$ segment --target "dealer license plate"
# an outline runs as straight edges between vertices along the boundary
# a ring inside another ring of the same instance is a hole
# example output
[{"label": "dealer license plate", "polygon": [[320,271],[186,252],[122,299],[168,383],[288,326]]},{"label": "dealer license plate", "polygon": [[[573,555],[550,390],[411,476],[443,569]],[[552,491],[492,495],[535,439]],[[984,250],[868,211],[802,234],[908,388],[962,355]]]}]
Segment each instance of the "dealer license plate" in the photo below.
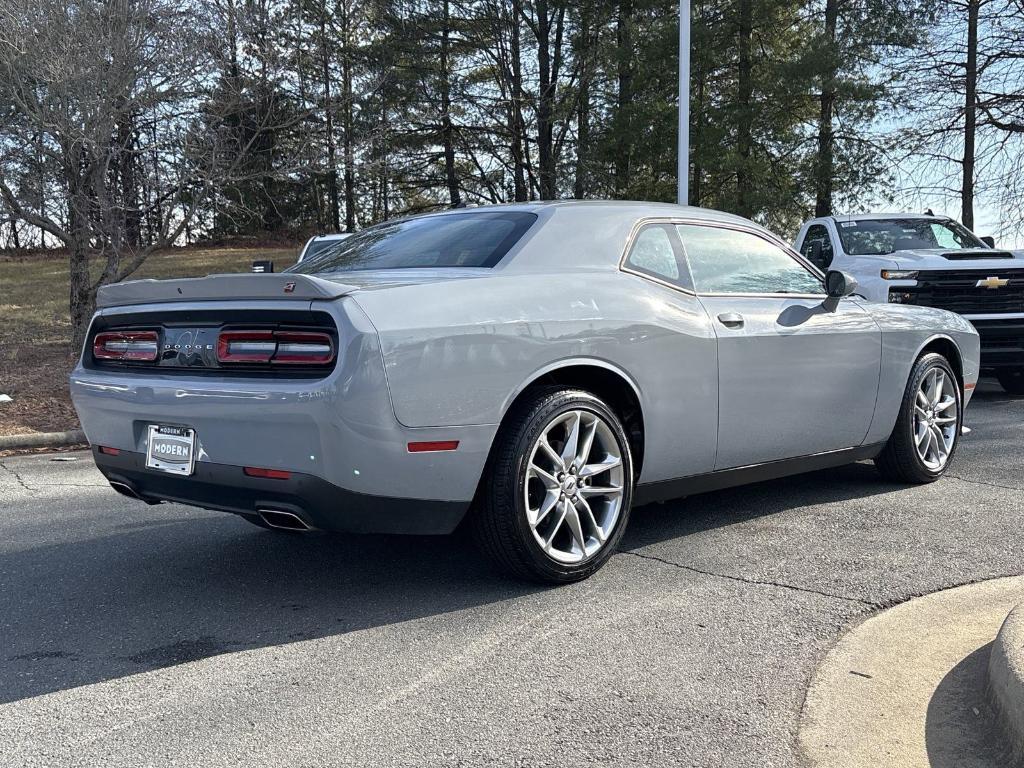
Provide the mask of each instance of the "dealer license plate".
[{"label": "dealer license plate", "polygon": [[179,475],[191,475],[194,467],[195,431],[190,428],[172,426],[148,425],[148,443],[146,461],[147,468]]}]

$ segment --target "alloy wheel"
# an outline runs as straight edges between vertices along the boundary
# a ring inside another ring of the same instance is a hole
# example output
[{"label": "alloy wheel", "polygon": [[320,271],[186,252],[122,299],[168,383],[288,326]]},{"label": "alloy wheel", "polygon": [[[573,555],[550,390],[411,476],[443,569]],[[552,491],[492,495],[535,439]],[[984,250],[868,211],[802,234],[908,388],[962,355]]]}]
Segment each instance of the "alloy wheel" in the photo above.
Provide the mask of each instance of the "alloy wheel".
[{"label": "alloy wheel", "polygon": [[532,447],[523,488],[527,521],[535,539],[546,555],[559,563],[578,564],[595,556],[609,539],[621,515],[624,492],[624,470],[621,449],[611,428],[599,415],[587,410],[574,410],[556,416],[544,429]]},{"label": "alloy wheel", "polygon": [[923,377],[916,396],[913,419],[915,444],[919,458],[930,471],[937,471],[943,469],[950,457],[957,435],[959,416],[956,382],[941,369],[937,367],[932,369]]}]

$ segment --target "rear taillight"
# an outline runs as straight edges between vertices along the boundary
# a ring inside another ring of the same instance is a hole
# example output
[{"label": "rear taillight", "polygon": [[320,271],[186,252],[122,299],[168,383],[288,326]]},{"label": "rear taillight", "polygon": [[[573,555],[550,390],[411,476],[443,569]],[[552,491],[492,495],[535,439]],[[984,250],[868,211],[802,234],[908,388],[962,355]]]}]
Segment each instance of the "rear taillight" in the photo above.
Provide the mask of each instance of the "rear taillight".
[{"label": "rear taillight", "polygon": [[239,330],[235,331],[222,331],[219,335],[217,347],[217,358],[220,363],[262,363],[292,365],[327,365],[334,360],[335,351],[332,337],[327,333],[308,331]]},{"label": "rear taillight", "polygon": [[99,360],[130,361],[156,361],[158,354],[158,333],[154,331],[113,331],[98,333],[93,340],[93,357]]},{"label": "rear taillight", "polygon": [[222,331],[218,336],[217,353],[218,361],[224,363],[266,363],[270,361],[276,350],[277,345],[272,331]]},{"label": "rear taillight", "polygon": [[334,355],[334,348],[332,339],[328,334],[317,332],[279,331],[274,334],[277,341],[277,350],[271,362],[287,364],[326,364],[332,362]]}]

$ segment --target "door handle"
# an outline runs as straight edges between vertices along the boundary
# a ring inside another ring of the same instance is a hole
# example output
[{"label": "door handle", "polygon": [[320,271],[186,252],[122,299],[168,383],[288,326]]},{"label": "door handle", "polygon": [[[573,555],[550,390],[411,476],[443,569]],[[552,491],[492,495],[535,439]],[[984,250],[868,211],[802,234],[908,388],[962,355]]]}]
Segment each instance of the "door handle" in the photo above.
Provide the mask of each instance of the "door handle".
[{"label": "door handle", "polygon": [[725,326],[731,328],[741,328],[744,324],[744,318],[739,314],[732,312],[719,314],[717,319]]}]

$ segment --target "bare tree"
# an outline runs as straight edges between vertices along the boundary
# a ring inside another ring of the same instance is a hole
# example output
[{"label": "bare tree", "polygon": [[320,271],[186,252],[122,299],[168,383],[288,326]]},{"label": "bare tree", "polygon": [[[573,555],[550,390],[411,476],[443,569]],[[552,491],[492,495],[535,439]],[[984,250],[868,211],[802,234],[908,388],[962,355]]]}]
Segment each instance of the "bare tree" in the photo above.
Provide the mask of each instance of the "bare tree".
[{"label": "bare tree", "polygon": [[[217,188],[236,176],[249,147],[238,145],[238,135],[224,129],[224,116],[234,109],[230,86],[217,81],[210,58],[214,40],[213,29],[203,30],[197,10],[172,0],[7,0],[0,14],[0,199],[11,216],[41,229],[63,244],[69,254],[70,306],[74,345],[82,342],[99,286],[129,277],[153,251],[176,242]],[[14,173],[27,165],[67,205],[61,209],[28,207],[15,189]]]},{"label": "bare tree", "polygon": [[947,0],[941,7],[938,20],[928,42],[899,66],[905,74],[902,103],[906,106],[911,127],[906,134],[906,146],[913,175],[929,180],[918,192],[930,196],[959,201],[963,223],[972,228],[975,223],[975,201],[981,194],[1001,205],[1006,230],[1024,225],[1024,204],[1020,203],[1024,187],[1020,181],[1024,158],[1024,60],[1020,42],[1024,37],[1024,2],[1020,0]]}]

